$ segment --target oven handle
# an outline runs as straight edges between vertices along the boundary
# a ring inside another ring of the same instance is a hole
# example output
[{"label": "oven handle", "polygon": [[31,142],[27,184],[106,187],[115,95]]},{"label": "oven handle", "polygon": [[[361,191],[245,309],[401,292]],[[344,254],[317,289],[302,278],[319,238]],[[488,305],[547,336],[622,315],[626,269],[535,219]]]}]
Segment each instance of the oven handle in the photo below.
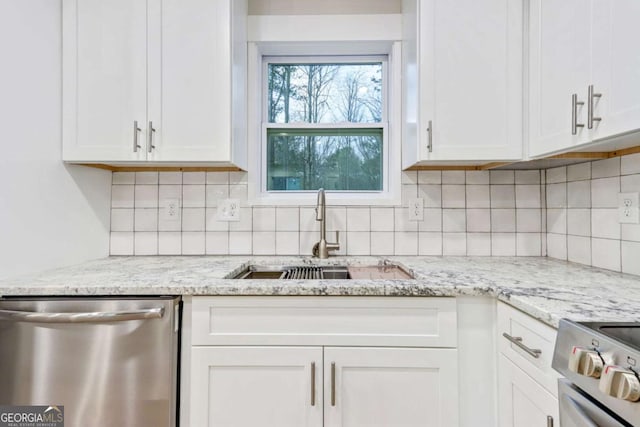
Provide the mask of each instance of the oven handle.
[{"label": "oven handle", "polygon": [[578,416],[579,420],[583,422],[585,427],[599,427],[584,411],[576,401],[567,395],[563,395],[562,398],[566,404],[568,408],[569,408]]},{"label": "oven handle", "polygon": [[0,319],[10,320],[18,322],[41,323],[101,323],[151,319],[162,318],[164,314],[164,308],[160,307],[148,309],[128,311],[106,312],[81,312],[49,313],[22,311],[4,310],[0,310]]}]

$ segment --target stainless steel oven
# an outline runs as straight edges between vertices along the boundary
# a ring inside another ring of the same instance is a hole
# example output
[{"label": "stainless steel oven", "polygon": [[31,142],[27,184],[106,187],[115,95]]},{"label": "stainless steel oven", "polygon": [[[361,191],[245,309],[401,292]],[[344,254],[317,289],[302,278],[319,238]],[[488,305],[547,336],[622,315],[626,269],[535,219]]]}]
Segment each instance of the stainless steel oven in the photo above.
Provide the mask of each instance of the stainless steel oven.
[{"label": "stainless steel oven", "polygon": [[565,377],[559,380],[560,427],[640,427],[640,323],[614,323],[574,322],[563,319],[560,323],[557,337],[552,366]]}]

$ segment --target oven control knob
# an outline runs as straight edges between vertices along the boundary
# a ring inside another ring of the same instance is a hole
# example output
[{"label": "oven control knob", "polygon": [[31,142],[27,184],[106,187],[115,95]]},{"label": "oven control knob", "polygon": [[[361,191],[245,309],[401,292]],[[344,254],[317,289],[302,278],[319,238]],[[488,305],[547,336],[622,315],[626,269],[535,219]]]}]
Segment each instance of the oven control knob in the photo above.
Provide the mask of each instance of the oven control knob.
[{"label": "oven control knob", "polygon": [[619,366],[611,365],[607,365],[604,369],[602,376],[600,380],[599,389],[606,394],[613,397],[634,402],[640,400],[640,381],[634,372]]},{"label": "oven control knob", "polygon": [[569,363],[568,367],[570,371],[575,372],[581,375],[597,378],[600,378],[604,364],[598,352],[582,347],[574,346],[571,354],[569,358]]}]

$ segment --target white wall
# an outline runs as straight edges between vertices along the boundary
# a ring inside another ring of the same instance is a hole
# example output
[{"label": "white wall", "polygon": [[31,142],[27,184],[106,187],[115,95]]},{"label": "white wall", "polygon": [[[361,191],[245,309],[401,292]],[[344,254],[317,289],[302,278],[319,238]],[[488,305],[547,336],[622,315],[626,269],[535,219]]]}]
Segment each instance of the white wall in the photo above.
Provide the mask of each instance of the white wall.
[{"label": "white wall", "polygon": [[108,255],[109,245],[109,221],[111,172],[62,164],[61,154],[61,2],[57,0],[0,0],[0,246],[0,278],[39,271]]}]

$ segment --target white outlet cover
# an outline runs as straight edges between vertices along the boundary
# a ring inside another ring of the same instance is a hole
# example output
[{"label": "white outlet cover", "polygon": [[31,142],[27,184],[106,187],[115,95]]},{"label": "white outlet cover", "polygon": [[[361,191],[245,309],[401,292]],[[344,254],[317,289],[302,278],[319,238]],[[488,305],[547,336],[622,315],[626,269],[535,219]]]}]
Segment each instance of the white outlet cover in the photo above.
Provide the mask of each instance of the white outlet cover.
[{"label": "white outlet cover", "polygon": [[238,199],[223,199],[219,204],[217,210],[217,220],[220,221],[235,222],[240,221],[240,203]]},{"label": "white outlet cover", "polygon": [[424,200],[421,198],[418,198],[409,200],[408,209],[409,207],[409,221],[423,221],[424,207]]},{"label": "white outlet cover", "polygon": [[181,217],[180,203],[180,199],[176,198],[172,199],[163,199],[160,206],[164,209],[161,209],[161,220],[165,221],[169,221],[173,222],[180,221]]},{"label": "white outlet cover", "polygon": [[639,193],[618,193],[618,203],[619,223],[623,223],[636,224],[640,223]]}]

